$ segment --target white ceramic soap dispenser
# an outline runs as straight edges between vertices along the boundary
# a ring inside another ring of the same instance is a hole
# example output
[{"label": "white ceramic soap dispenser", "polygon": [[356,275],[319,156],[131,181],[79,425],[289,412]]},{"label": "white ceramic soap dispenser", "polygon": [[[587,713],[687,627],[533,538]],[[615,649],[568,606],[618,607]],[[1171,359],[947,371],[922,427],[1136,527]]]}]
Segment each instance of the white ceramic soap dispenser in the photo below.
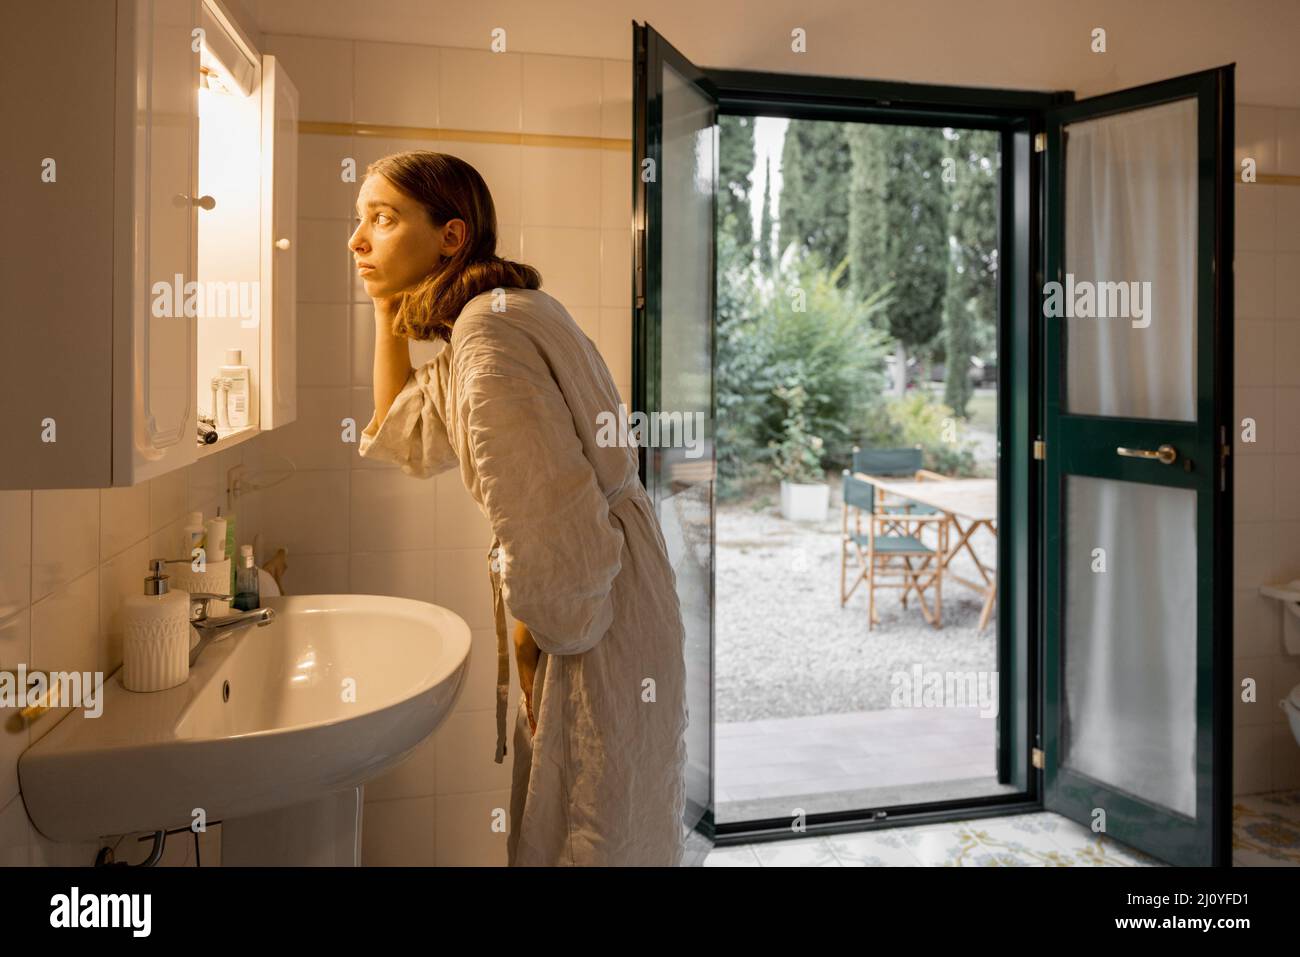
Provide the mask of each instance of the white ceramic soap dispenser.
[{"label": "white ceramic soap dispenser", "polygon": [[143,594],[125,597],[122,610],[124,626],[122,682],[126,690],[138,692],[160,691],[184,683],[189,676],[190,626],[190,597],[186,591],[169,589],[164,559],[152,559],[150,563],[150,575],[144,579]]}]

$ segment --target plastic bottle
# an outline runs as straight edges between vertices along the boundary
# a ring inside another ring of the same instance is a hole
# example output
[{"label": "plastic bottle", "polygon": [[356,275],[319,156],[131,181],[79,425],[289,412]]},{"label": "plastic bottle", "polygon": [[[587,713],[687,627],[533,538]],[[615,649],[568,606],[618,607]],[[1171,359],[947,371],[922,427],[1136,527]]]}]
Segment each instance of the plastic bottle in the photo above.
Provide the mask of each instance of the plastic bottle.
[{"label": "plastic bottle", "polygon": [[250,414],[251,384],[249,368],[242,364],[242,349],[231,349],[226,351],[226,363],[220,367],[219,374],[230,381],[227,399],[227,416],[230,428],[234,429],[248,427]]},{"label": "plastic bottle", "polygon": [[[205,528],[201,511],[191,511],[183,529],[182,538],[182,554],[188,560],[193,560],[195,548],[205,547]],[[206,560],[211,560],[209,555]]]},{"label": "plastic bottle", "polygon": [[143,593],[124,597],[122,606],[123,636],[122,682],[127,691],[146,692],[164,690],[185,682],[189,677],[190,623],[190,598],[184,590],[169,590],[164,559],[149,561],[150,575],[144,579]]},{"label": "plastic bottle", "polygon": [[244,611],[260,608],[260,584],[258,570],[254,562],[251,544],[241,545],[236,576],[234,608]]}]

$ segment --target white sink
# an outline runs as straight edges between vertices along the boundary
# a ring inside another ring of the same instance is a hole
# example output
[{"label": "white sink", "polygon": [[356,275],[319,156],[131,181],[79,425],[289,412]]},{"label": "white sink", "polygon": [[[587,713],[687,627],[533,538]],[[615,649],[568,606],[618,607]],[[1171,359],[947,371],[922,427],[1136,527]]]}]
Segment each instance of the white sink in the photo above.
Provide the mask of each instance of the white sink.
[{"label": "white sink", "polygon": [[94,719],[75,709],[19,758],[20,793],[34,824],[45,836],[58,841],[88,841],[103,836],[190,826],[199,807],[209,823],[249,817],[322,799],[362,784],[399,762],[434,731],[454,706],[468,674],[470,631],[463,619],[445,608],[414,600],[366,595],[270,596],[262,604],[276,610],[275,621],[261,627],[248,627],[208,645],[182,685],[162,692],[136,693],[124,689],[119,672],[105,683],[102,715]]}]

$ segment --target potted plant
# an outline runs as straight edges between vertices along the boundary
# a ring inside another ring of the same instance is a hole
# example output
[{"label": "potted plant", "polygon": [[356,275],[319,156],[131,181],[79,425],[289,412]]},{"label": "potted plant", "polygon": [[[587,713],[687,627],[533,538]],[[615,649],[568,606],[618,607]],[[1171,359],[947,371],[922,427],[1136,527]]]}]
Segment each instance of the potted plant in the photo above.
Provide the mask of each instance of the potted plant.
[{"label": "potted plant", "polygon": [[773,473],[780,481],[781,514],[788,520],[819,522],[826,520],[829,502],[829,486],[825,481],[821,461],[823,439],[809,432],[803,409],[808,396],[802,385],[776,386],[774,392],[787,403],[788,413],[784,420],[784,430],[781,442],[769,441],[774,460]]}]

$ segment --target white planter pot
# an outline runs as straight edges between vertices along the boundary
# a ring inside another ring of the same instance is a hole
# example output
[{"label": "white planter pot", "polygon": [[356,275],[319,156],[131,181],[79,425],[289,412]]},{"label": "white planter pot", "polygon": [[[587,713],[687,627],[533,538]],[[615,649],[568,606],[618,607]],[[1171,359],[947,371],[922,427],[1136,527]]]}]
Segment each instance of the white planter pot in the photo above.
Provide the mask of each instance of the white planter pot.
[{"label": "white planter pot", "polygon": [[794,483],[782,480],[781,485],[781,513],[787,520],[817,522],[822,522],[827,518],[829,499],[829,485],[825,483],[809,484]]}]

